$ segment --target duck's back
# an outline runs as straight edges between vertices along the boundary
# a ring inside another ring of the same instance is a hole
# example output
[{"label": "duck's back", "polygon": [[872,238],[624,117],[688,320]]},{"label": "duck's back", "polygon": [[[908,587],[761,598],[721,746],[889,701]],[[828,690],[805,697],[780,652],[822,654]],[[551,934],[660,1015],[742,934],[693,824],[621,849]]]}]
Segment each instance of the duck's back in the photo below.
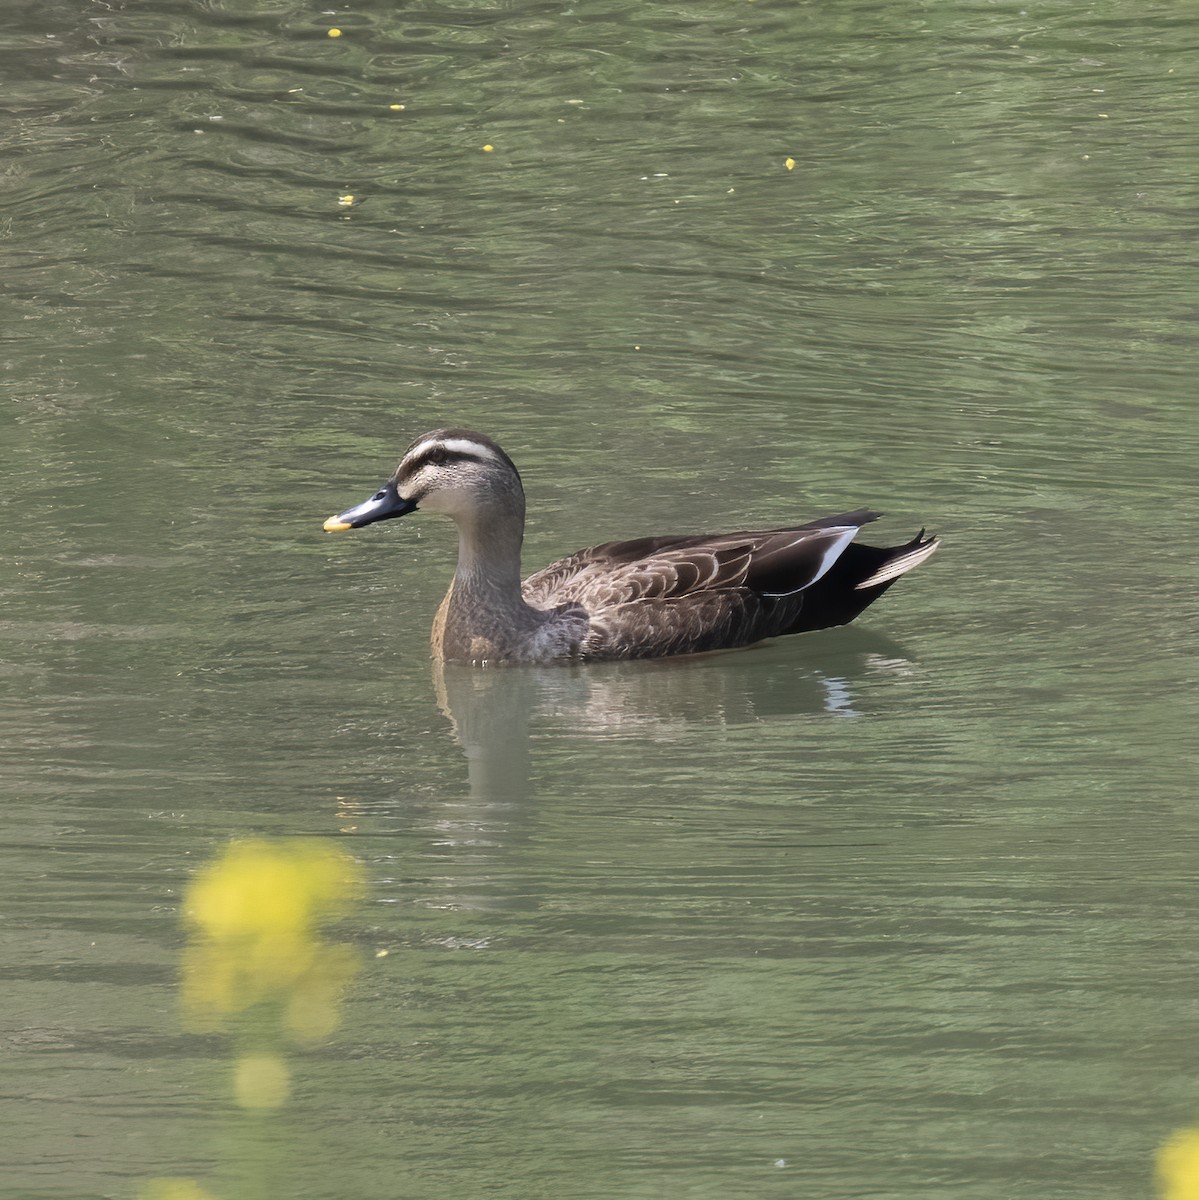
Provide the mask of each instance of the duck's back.
[{"label": "duck's back", "polygon": [[840,624],[853,619],[894,581],[890,578],[874,586],[860,586],[896,555],[936,543],[918,538],[903,548],[881,549],[851,543],[860,526],[879,514],[859,509],[792,528],[716,535],[655,537],[607,544],[580,551],[527,578],[522,587],[525,602],[543,610],[577,605],[586,611],[591,625],[579,651],[585,658],[629,658],[700,652],[742,646],[774,636]]}]

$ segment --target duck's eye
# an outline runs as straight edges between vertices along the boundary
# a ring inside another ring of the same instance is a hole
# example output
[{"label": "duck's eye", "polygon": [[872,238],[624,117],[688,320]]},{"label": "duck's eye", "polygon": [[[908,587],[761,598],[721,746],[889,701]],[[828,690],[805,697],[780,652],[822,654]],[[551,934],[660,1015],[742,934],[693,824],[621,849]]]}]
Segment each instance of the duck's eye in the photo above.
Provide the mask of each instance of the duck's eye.
[{"label": "duck's eye", "polygon": [[429,465],[440,466],[445,465],[455,457],[451,452],[442,447],[436,447],[427,453],[427,461]]}]

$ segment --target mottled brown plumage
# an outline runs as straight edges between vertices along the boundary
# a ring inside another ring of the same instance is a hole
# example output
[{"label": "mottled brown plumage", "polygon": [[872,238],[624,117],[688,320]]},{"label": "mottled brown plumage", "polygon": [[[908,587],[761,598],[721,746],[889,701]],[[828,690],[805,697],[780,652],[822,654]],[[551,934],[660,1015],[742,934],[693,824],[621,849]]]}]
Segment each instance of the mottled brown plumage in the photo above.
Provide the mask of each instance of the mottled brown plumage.
[{"label": "mottled brown plumage", "polygon": [[449,514],[459,526],[459,568],[434,622],[433,651],[439,658],[470,662],[611,659],[667,656],[743,646],[766,638],[847,623],[881,595],[897,577],[931,556],[939,543],[920,532],[910,543],[894,548],[869,547],[852,541],[860,528],[880,515],[865,508],[789,528],[713,535],[653,537],[605,544],[577,552],[520,581],[519,570],[525,499],[517,468],[495,442],[470,430],[444,429],[425,435],[411,446],[389,483],[368,501],[326,522],[326,530],[349,529],[423,508]]}]

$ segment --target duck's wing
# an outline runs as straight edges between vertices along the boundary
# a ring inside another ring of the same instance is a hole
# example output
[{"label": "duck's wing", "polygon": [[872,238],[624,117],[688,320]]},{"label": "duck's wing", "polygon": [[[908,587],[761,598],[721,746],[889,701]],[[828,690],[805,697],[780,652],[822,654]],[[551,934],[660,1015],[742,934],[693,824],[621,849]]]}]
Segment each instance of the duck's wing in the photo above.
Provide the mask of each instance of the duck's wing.
[{"label": "duck's wing", "polygon": [[646,599],[676,599],[702,591],[744,587],[766,594],[783,595],[799,592],[818,580],[833,564],[862,525],[880,515],[864,509],[790,528],[711,535],[665,536],[607,543],[579,551],[553,563],[525,580],[522,589],[526,602],[542,608],[568,603],[588,603],[602,594],[607,604],[628,603]]},{"label": "duck's wing", "polygon": [[633,657],[649,654],[682,653],[745,644],[789,630],[803,604],[802,593],[825,576],[845,551],[862,524],[878,515],[861,510],[792,528],[708,536],[661,537],[609,543],[578,552],[531,576],[523,585],[524,600],[540,609],[580,604],[591,619],[593,652]]}]

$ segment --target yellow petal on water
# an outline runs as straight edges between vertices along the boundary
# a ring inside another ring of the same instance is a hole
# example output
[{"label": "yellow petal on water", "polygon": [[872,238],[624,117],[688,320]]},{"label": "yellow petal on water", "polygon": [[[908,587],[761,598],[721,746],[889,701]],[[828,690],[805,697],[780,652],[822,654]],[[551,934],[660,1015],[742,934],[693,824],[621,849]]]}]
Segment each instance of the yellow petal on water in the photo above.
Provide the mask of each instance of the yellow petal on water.
[{"label": "yellow petal on water", "polygon": [[391,111],[404,111],[406,106],[401,103],[394,103],[388,106]]},{"label": "yellow petal on water", "polygon": [[1177,1131],[1158,1150],[1156,1165],[1158,1195],[1161,1200],[1199,1200],[1199,1128],[1189,1128]]},{"label": "yellow petal on water", "polygon": [[245,1055],[238,1059],[234,1071],[234,1095],[237,1102],[242,1108],[261,1109],[279,1108],[286,1100],[290,1089],[290,1071],[285,1061],[277,1054],[263,1052]]},{"label": "yellow petal on water", "polygon": [[483,151],[489,153],[494,151],[494,146],[490,144],[485,144],[482,148]]},{"label": "yellow petal on water", "polygon": [[327,31],[327,36],[331,38],[338,38],[342,36],[342,30],[338,28],[332,28]]},{"label": "yellow petal on water", "polygon": [[785,160],[785,164],[786,169],[790,171],[795,169],[796,162],[793,158],[789,157]]},{"label": "yellow petal on water", "polygon": [[338,202],[339,206],[345,207],[349,207],[353,205],[355,201],[355,198],[353,194],[339,195]]}]

